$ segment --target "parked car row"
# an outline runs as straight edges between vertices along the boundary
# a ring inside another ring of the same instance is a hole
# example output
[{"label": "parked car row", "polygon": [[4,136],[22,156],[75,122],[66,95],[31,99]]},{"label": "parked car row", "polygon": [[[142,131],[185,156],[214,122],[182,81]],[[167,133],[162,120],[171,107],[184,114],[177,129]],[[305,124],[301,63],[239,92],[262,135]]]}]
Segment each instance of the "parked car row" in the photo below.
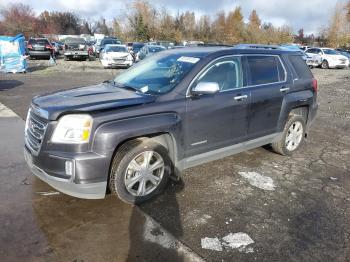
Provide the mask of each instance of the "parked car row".
[{"label": "parked car row", "polygon": [[[197,41],[192,41],[183,46],[175,46],[174,43],[167,41],[160,41],[143,43],[141,42],[130,42],[123,46],[120,39],[108,36],[96,41],[87,42],[84,38],[78,37],[70,37],[61,42],[54,42],[50,43],[46,38],[31,38],[27,44],[27,53],[32,58],[49,58],[55,55],[64,55],[65,60],[78,59],[88,60],[93,56],[100,58],[101,63],[105,68],[116,67],[129,67],[137,62],[164,50],[190,46],[209,46],[204,43]],[[333,68],[345,68],[350,66],[350,51],[342,49],[322,48],[318,47],[300,46],[292,44],[287,44],[278,46],[268,46],[268,49],[279,48],[296,52],[300,54],[309,67],[320,67],[324,69]],[[262,45],[254,45],[260,48]],[[218,46],[218,44],[213,45]]]}]

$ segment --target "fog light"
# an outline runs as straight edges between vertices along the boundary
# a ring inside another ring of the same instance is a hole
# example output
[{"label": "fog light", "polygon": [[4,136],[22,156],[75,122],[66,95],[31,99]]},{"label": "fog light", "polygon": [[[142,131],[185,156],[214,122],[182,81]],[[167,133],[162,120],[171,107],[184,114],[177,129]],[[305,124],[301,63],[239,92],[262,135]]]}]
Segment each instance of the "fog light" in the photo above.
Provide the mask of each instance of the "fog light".
[{"label": "fog light", "polygon": [[65,164],[65,171],[66,175],[71,176],[73,176],[74,172],[74,165],[73,161],[66,161]]}]

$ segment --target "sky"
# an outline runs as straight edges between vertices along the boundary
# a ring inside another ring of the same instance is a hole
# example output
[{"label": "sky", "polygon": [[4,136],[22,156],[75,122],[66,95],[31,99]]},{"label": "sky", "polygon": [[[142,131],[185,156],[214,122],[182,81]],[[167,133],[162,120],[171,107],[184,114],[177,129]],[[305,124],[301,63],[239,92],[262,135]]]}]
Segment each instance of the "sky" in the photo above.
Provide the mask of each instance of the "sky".
[{"label": "sky", "polygon": [[[277,26],[290,25],[296,33],[302,27],[305,33],[315,33],[319,32],[321,28],[327,25],[337,2],[345,2],[348,0],[153,0],[149,3],[159,8],[166,7],[171,13],[175,14],[179,11],[195,11],[197,15],[205,14],[214,15],[219,11],[223,10],[228,11],[233,9],[237,6],[241,7],[245,19],[248,19],[250,12],[255,9],[263,22],[270,22]],[[44,10],[53,11],[71,11],[76,13],[81,17],[87,19],[97,19],[103,16],[109,21],[114,17],[124,18],[122,14],[126,12],[127,6],[133,0],[56,0],[52,1],[42,0],[1,0],[2,4],[6,6],[11,3],[22,3],[30,5],[38,14]]]}]

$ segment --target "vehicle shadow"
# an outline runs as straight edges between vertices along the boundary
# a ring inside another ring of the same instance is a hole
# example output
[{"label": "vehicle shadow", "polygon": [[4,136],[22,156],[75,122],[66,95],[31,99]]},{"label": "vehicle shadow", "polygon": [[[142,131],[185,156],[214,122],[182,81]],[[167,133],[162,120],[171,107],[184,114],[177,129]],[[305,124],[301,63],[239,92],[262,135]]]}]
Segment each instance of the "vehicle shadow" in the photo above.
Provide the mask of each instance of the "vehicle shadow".
[{"label": "vehicle shadow", "polygon": [[[47,248],[39,255],[43,257],[51,257],[53,261],[184,261],[182,255],[177,253],[176,246],[173,239],[162,228],[171,225],[171,232],[176,238],[182,236],[182,224],[180,218],[179,206],[175,195],[184,188],[182,184],[170,184],[163,193],[153,200],[140,206],[132,206],[121,201],[115,195],[107,195],[106,199],[96,200],[89,200],[79,199],[62,194],[36,178],[31,177],[32,195],[31,200],[33,208],[33,221],[37,224],[46,242]],[[17,232],[16,236],[22,236]]]},{"label": "vehicle shadow", "polygon": [[22,81],[14,80],[9,80],[5,79],[7,80],[0,80],[0,92],[3,91],[9,90],[15,88],[24,84]]},{"label": "vehicle shadow", "polygon": [[[165,191],[154,200],[143,204],[138,207],[134,207],[134,211],[139,208],[146,216],[146,220],[143,227],[137,226],[140,224],[138,212],[134,212],[130,218],[129,231],[130,240],[129,241],[129,249],[128,256],[126,261],[130,262],[139,261],[175,261],[177,262],[184,261],[183,255],[178,252],[176,248],[176,244],[172,238],[179,239],[183,234],[183,230],[180,215],[179,205],[176,196],[184,187],[182,180],[179,182],[171,182]],[[171,229],[172,236],[162,230],[162,228]],[[147,216],[153,218],[158,223],[155,223],[149,218]]]},{"label": "vehicle shadow", "polygon": [[48,65],[48,62],[46,62],[47,65],[36,64],[32,64],[27,68],[27,72],[31,73],[32,72],[41,71],[46,69],[51,66]]}]

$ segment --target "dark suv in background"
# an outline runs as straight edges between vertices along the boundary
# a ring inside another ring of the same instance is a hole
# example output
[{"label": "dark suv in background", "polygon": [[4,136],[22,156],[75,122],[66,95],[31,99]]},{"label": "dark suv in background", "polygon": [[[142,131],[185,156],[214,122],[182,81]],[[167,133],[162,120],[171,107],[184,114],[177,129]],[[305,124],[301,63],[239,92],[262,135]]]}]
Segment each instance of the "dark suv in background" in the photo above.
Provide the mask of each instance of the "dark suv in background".
[{"label": "dark suv in background", "polygon": [[54,48],[46,38],[30,38],[27,44],[27,51],[30,58],[43,58],[50,59],[54,52]]},{"label": "dark suv in background", "polygon": [[142,203],[163,190],[170,176],[177,179],[184,169],[268,144],[279,154],[290,155],[298,149],[306,136],[317,111],[317,82],[301,56],[295,52],[282,50],[217,48],[188,48],[171,50],[158,53],[117,76],[114,80],[97,85],[58,92],[33,98],[28,114],[25,129],[25,157],[31,170],[35,175],[55,188],[70,195],[83,198],[104,198],[107,188],[127,203]]}]

